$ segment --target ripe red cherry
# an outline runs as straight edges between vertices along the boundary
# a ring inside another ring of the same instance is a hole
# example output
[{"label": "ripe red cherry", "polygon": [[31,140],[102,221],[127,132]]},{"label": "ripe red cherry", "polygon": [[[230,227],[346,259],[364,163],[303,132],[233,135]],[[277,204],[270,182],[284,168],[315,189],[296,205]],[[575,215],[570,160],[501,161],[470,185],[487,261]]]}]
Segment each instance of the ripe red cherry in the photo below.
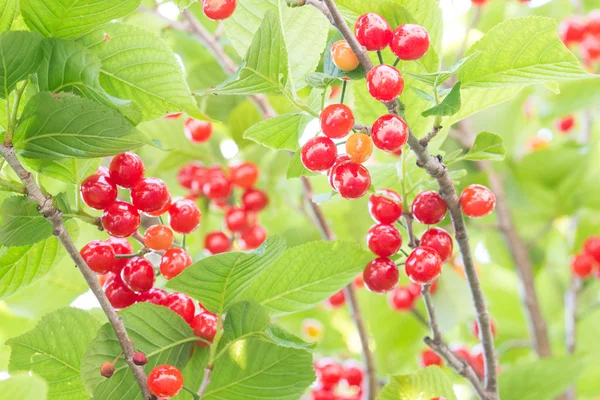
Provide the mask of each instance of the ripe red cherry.
[{"label": "ripe red cherry", "polygon": [[397,193],[389,189],[380,189],[369,197],[368,206],[369,212],[372,218],[377,222],[384,224],[393,224],[401,217],[403,209],[402,204],[402,197]]},{"label": "ripe red cherry", "polygon": [[163,276],[168,280],[169,280],[180,274],[183,270],[193,263],[192,258],[186,250],[179,248],[172,248],[167,250],[161,258],[160,267],[160,271]]},{"label": "ripe red cherry", "polygon": [[433,249],[437,252],[441,259],[443,264],[451,258],[453,250],[453,244],[451,236],[444,230],[440,228],[435,227],[426,231],[422,236],[420,242],[421,246],[429,247]]},{"label": "ripe red cherry", "polygon": [[392,51],[399,59],[408,61],[417,60],[423,57],[429,49],[430,43],[429,34],[425,28],[416,24],[402,24],[393,33],[393,38],[390,44],[390,47]]},{"label": "ripe red cherry", "polygon": [[429,349],[424,349],[426,350],[423,350],[420,356],[420,365],[423,367],[431,366],[432,365],[436,365],[441,367],[443,365],[443,361],[441,357],[437,355],[434,351]]},{"label": "ripe red cherry", "polygon": [[316,373],[317,377],[324,388],[332,388],[336,386],[342,378],[343,372],[342,366],[334,360],[321,360],[317,364]]},{"label": "ripe red cherry", "polygon": [[576,43],[580,43],[584,38],[587,30],[585,22],[581,17],[573,17],[571,18],[566,18],[559,24],[558,31],[559,36],[565,45],[570,45]]},{"label": "ripe red cherry", "polygon": [[483,351],[482,347],[478,345],[472,349],[470,356],[470,364],[473,369],[477,375],[482,379],[485,375],[485,367]]},{"label": "ripe red cherry", "polygon": [[241,241],[240,246],[244,249],[248,250],[257,248],[265,241],[267,234],[264,228],[259,225],[254,225],[254,226],[244,229],[241,233],[240,237]]},{"label": "ripe red cherry", "polygon": [[363,372],[361,368],[351,361],[350,363],[346,362],[343,367],[343,379],[347,382],[349,386],[355,386],[360,387],[362,383],[363,379]]},{"label": "ripe red cherry", "polygon": [[260,190],[254,189],[249,189],[244,192],[241,200],[243,206],[246,211],[258,212],[263,210],[267,206],[268,202],[268,197],[266,193]]},{"label": "ripe red cherry", "polygon": [[102,210],[115,201],[118,194],[117,187],[108,176],[98,174],[94,174],[89,176],[82,182],[80,190],[81,196],[86,205],[94,209]]},{"label": "ripe red cherry", "polygon": [[333,165],[337,155],[337,148],[334,142],[327,137],[319,136],[310,139],[305,143],[301,150],[301,160],[304,166],[309,170],[315,172],[327,170]]},{"label": "ripe red cherry", "polygon": [[203,11],[207,18],[214,20],[223,20],[231,16],[235,10],[236,6],[237,0],[202,0],[203,7]]},{"label": "ripe red cherry", "polygon": [[585,253],[576,255],[572,258],[571,263],[571,269],[574,275],[582,278],[586,278],[590,276],[595,269],[598,269],[598,264],[595,259],[591,256]]},{"label": "ripe red cherry", "polygon": [[365,195],[368,191],[371,185],[371,178],[368,170],[362,165],[350,161],[346,161],[336,167],[333,173],[333,181],[335,189],[339,192],[342,197],[346,199],[357,199]]},{"label": "ripe red cherry", "polygon": [[203,186],[203,191],[204,195],[210,199],[219,199],[228,197],[230,195],[232,188],[232,184],[225,174],[221,168],[216,167],[208,169],[207,174],[206,181]]},{"label": "ripe red cherry", "polygon": [[149,290],[154,286],[155,276],[153,265],[147,260],[141,257],[135,257],[130,259],[121,272],[121,278],[128,288],[135,292],[144,292]]},{"label": "ripe red cherry", "polygon": [[[127,239],[123,238],[119,238],[109,237],[105,242],[109,244],[113,249],[116,255],[128,255],[134,253],[134,249]],[[116,259],[112,272],[119,274],[128,261],[127,257],[122,259]]]},{"label": "ripe red cherry", "polygon": [[155,212],[161,210],[170,199],[170,194],[166,184],[161,179],[155,178],[146,178],[138,181],[131,190],[131,196],[133,205],[141,211],[144,212]]},{"label": "ripe red cherry", "polygon": [[437,279],[441,272],[442,261],[440,257],[434,249],[426,247],[417,247],[410,254],[406,261],[405,267],[405,271],[410,280],[421,285],[430,284]]},{"label": "ripe red cherry", "polygon": [[207,169],[203,165],[196,163],[189,163],[180,169],[177,176],[178,181],[181,186],[188,189],[192,189],[192,183],[200,180],[203,182],[198,187],[201,189],[203,185],[206,180],[207,174]]},{"label": "ripe red cherry", "polygon": [[600,12],[596,10],[591,12],[587,15],[588,20],[587,25],[587,31],[590,35],[595,36],[600,39]]},{"label": "ripe red cherry", "polygon": [[[194,317],[190,325],[194,332],[194,335],[212,343],[217,331],[217,319],[216,315],[209,312],[202,312]],[[200,346],[204,347],[208,347],[209,345],[202,341],[195,342]]]},{"label": "ripe red cherry", "polygon": [[333,180],[335,175],[334,172],[337,167],[338,166],[347,161],[350,161],[350,158],[348,154],[342,154],[337,156],[333,164],[327,173],[328,175],[328,180],[329,184],[332,189],[337,191]]},{"label": "ripe red cherry", "polygon": [[468,364],[470,364],[471,355],[469,349],[464,346],[460,345],[454,345],[451,347],[451,351],[456,355],[456,357],[464,361]]},{"label": "ripe red cherry", "polygon": [[372,97],[379,101],[385,102],[389,102],[394,100],[401,95],[404,89],[404,81],[399,71],[394,67],[387,65],[377,65],[369,71],[366,78],[368,90]]},{"label": "ripe red cherry", "polygon": [[197,120],[190,118],[188,118],[185,123],[184,128],[184,133],[188,140],[194,143],[203,143],[209,140],[212,134],[212,125],[210,122]]},{"label": "ripe red cherry", "polygon": [[213,232],[206,235],[205,240],[205,248],[207,252],[213,255],[223,253],[229,251],[231,248],[231,240],[225,233],[221,232]]},{"label": "ripe red cherry", "polygon": [[122,280],[120,275],[113,275],[105,284],[103,288],[106,296],[114,309],[122,309],[130,306],[139,300],[138,294],[137,294],[129,289]]},{"label": "ripe red cherry", "polygon": [[233,184],[246,189],[250,188],[255,185],[258,180],[259,176],[259,172],[258,168],[254,163],[248,162],[244,162],[238,165],[230,167],[230,172],[231,180]]},{"label": "ripe red cherry", "polygon": [[320,119],[321,129],[324,135],[333,139],[339,139],[345,137],[353,128],[355,120],[351,109],[347,106],[343,104],[331,104],[323,109],[320,115]]},{"label": "ripe red cherry", "polygon": [[225,222],[228,229],[232,232],[238,232],[248,227],[248,214],[244,209],[236,207],[232,207],[225,213]]},{"label": "ripe red cherry", "polygon": [[600,262],[600,236],[593,236],[586,239],[586,240],[584,244],[584,251],[585,253],[591,255],[599,264]]},{"label": "ripe red cherry", "polygon": [[495,196],[489,189],[481,185],[472,184],[466,187],[462,192],[460,198],[460,202],[461,208],[464,214],[472,218],[480,218],[489,215],[494,210],[496,201]]},{"label": "ripe red cherry", "polygon": [[398,268],[394,262],[388,258],[380,257],[368,263],[363,273],[363,277],[366,288],[371,291],[377,293],[384,293],[393,289],[397,284],[399,276]]},{"label": "ripe red cherry", "polygon": [[153,304],[158,305],[163,305],[164,301],[167,296],[167,292],[161,289],[157,288],[152,288],[145,292],[144,292],[139,295],[139,302],[144,302]]},{"label": "ripe red cherry", "polygon": [[557,130],[561,133],[567,133],[573,128],[575,123],[575,119],[574,116],[570,115],[565,117],[564,117],[556,121],[555,126],[556,130]]},{"label": "ripe red cherry", "polygon": [[130,152],[126,152],[118,155],[113,158],[110,164],[109,171],[111,180],[117,185],[126,188],[132,188],[144,175],[144,165],[142,160],[135,154]]},{"label": "ripe red cherry", "polygon": [[176,396],[181,390],[184,384],[184,379],[179,369],[170,365],[164,364],[156,367],[148,374],[148,387],[151,393],[160,398],[164,397],[168,398]]},{"label": "ripe red cherry", "polygon": [[389,23],[381,15],[374,13],[367,13],[358,18],[355,25],[355,34],[359,43],[369,51],[377,51],[385,49],[390,43],[392,39],[392,32]]},{"label": "ripe red cherry", "polygon": [[429,225],[441,222],[445,217],[447,210],[447,206],[445,202],[437,192],[433,191],[425,191],[418,194],[415,198],[412,204],[412,211],[414,218],[421,223]]},{"label": "ripe red cherry", "polygon": [[384,151],[393,153],[401,150],[402,146],[406,145],[409,135],[409,128],[404,120],[392,114],[386,114],[376,120],[372,127],[372,133],[371,137],[375,146]]},{"label": "ripe red cherry", "polygon": [[396,287],[390,294],[389,301],[391,308],[397,311],[408,311],[412,309],[416,300],[416,298],[408,287]]},{"label": "ripe red cherry", "polygon": [[152,250],[158,251],[162,250],[166,250],[172,246],[174,238],[173,232],[168,226],[162,225],[153,225],[147,229],[144,235],[143,239],[145,246]]},{"label": "ripe red cherry", "polygon": [[182,293],[176,292],[174,293],[168,294],[163,303],[163,305],[178,314],[189,324],[191,323],[194,317],[195,313],[195,308],[194,303],[191,298]]},{"label": "ripe red cherry", "polygon": [[141,220],[139,211],[131,204],[124,202],[117,201],[108,206],[104,211],[102,217],[102,225],[110,236],[122,238],[130,236],[136,232],[140,224]]},{"label": "ripe red cherry", "polygon": [[172,203],[171,200],[171,196],[169,192],[168,198],[164,205],[160,210],[152,212],[148,212],[144,213],[149,216],[156,217],[162,216],[163,214],[167,213]]},{"label": "ripe red cherry", "polygon": [[340,290],[328,298],[325,303],[329,308],[338,308],[342,307],[345,303],[346,302],[345,295],[343,290]]},{"label": "ripe red cherry", "polygon": [[336,400],[337,398],[335,395],[334,390],[331,388],[316,388],[311,391],[312,396],[312,400]]},{"label": "ripe red cherry", "polygon": [[110,244],[100,241],[92,241],[84,246],[80,251],[80,254],[91,270],[99,274],[106,274],[114,269],[116,262],[116,255],[114,249]]},{"label": "ripe red cherry", "polygon": [[[477,321],[473,320],[471,328],[471,331],[474,337],[479,338],[479,325]],[[496,326],[494,320],[490,320],[490,325],[492,333],[492,334],[495,338],[496,335]]]},{"label": "ripe red cherry", "polygon": [[402,238],[398,229],[391,225],[385,224],[378,224],[372,226],[369,230],[367,236],[367,243],[370,250],[377,255],[381,257],[388,257],[397,253],[402,245]]},{"label": "ripe red cherry", "polygon": [[600,59],[600,39],[592,36],[588,36],[580,43],[580,50],[582,58],[586,64],[590,64]]},{"label": "ripe red cherry", "polygon": [[195,231],[199,226],[201,218],[201,212],[200,210],[194,201],[187,199],[181,199],[172,203],[168,211],[169,213],[169,224],[174,231],[183,234],[189,234]]},{"label": "ripe red cherry", "polygon": [[489,0],[471,0],[472,4],[476,6],[481,6],[485,5],[488,1]]}]

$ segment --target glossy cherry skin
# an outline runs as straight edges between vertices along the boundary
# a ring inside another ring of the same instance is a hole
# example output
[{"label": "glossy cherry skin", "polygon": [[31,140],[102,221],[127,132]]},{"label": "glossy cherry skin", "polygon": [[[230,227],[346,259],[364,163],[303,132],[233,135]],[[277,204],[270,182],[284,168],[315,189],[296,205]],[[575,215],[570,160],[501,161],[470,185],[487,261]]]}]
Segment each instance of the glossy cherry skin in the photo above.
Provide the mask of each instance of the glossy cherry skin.
[{"label": "glossy cherry skin", "polygon": [[381,15],[374,13],[369,13],[362,15],[357,19],[354,30],[355,30],[355,35],[359,43],[369,51],[377,51],[385,49],[390,43],[392,39],[392,33],[390,25]]},{"label": "glossy cherry skin", "polygon": [[496,198],[492,191],[481,185],[474,184],[466,187],[462,192],[460,198],[460,202],[461,208],[464,214],[472,218],[480,218],[488,215],[495,209]]},{"label": "glossy cherry skin", "polygon": [[368,91],[372,97],[379,101],[385,102],[389,102],[394,100],[401,95],[404,89],[404,81],[399,71],[394,67],[387,65],[377,65],[369,71],[366,78]]},{"label": "glossy cherry skin", "polygon": [[482,6],[486,4],[489,0],[471,0],[472,4],[476,6]]},{"label": "glossy cherry skin", "polygon": [[244,162],[240,164],[230,167],[230,178],[233,184],[246,189],[250,188],[255,185],[258,180],[259,176],[259,172],[258,168],[254,163],[248,162]]},{"label": "glossy cherry skin", "polygon": [[99,274],[105,274],[113,270],[117,261],[115,252],[112,246],[108,243],[96,240],[87,244],[80,250],[80,254],[91,270]]},{"label": "glossy cherry skin", "polygon": [[440,228],[435,227],[426,231],[422,236],[420,242],[421,246],[429,247],[433,249],[437,252],[441,259],[443,263],[447,262],[451,258],[453,250],[453,244],[452,239],[448,232]]},{"label": "glossy cherry skin", "polygon": [[118,192],[116,186],[108,176],[98,174],[94,174],[89,176],[82,182],[80,190],[82,199],[86,205],[94,209],[103,210],[117,199]]},{"label": "glossy cherry skin", "polygon": [[310,139],[305,143],[301,150],[301,160],[304,166],[310,171],[317,172],[329,169],[333,164],[337,155],[337,148],[334,142],[328,138],[323,136],[319,136]]},{"label": "glossy cherry skin", "polygon": [[333,172],[333,180],[335,189],[339,192],[342,197],[346,199],[357,199],[364,196],[368,191],[371,185],[371,178],[368,170],[363,165],[348,161],[337,166]]},{"label": "glossy cherry skin", "polygon": [[123,281],[129,289],[135,292],[144,292],[149,290],[153,287],[155,280],[155,274],[153,266],[149,261],[142,257],[135,257],[130,259],[121,272],[121,277]]},{"label": "glossy cherry skin", "polygon": [[172,203],[168,211],[169,215],[169,224],[174,231],[183,234],[189,234],[195,231],[199,226],[201,218],[201,212],[200,210],[194,201],[187,199],[181,199]]},{"label": "glossy cherry skin", "polygon": [[592,236],[587,239],[584,243],[584,252],[594,257],[597,262],[600,263],[600,236]]},{"label": "glossy cherry skin", "polygon": [[372,127],[372,133],[371,137],[375,146],[384,151],[392,153],[400,151],[407,142],[409,135],[409,128],[406,122],[401,118],[392,114],[386,114],[376,120]]},{"label": "glossy cherry skin", "polygon": [[[217,331],[217,319],[216,315],[208,312],[202,312],[194,317],[190,325],[194,332],[194,335],[207,341],[212,343]],[[196,343],[200,346],[204,347],[208,347],[209,345],[203,341],[197,341]]]},{"label": "glossy cherry skin", "polygon": [[320,115],[320,123],[323,134],[328,137],[334,139],[339,139],[348,135],[354,126],[355,119],[352,110],[347,106],[343,104],[331,104],[323,109]]},{"label": "glossy cherry skin", "polygon": [[335,188],[335,184],[333,180],[335,176],[334,172],[337,167],[338,166],[347,161],[351,161],[349,155],[345,154],[341,154],[336,157],[336,158],[333,164],[327,173],[328,175],[328,181],[330,186],[333,190],[337,191],[337,188]]},{"label": "glossy cherry skin", "polygon": [[587,24],[587,32],[589,35],[596,36],[596,38],[600,39],[600,12],[597,10],[588,13],[587,18],[588,19]]},{"label": "glossy cherry skin", "polygon": [[127,152],[118,155],[113,158],[110,164],[109,171],[111,180],[117,185],[126,188],[132,188],[139,180],[143,178],[145,168],[142,160],[135,153]]},{"label": "glossy cherry skin", "polygon": [[420,365],[423,367],[431,366],[432,365],[436,365],[441,367],[443,365],[443,361],[441,357],[434,352],[433,350],[429,349],[424,349],[420,355],[419,362],[420,360]]},{"label": "glossy cherry skin", "polygon": [[349,45],[345,40],[341,40],[336,42],[332,45],[330,50],[331,54],[331,58],[333,62],[340,70],[345,71],[351,71],[355,69],[360,65],[360,61]]},{"label": "glossy cherry skin", "polygon": [[415,198],[412,204],[412,212],[415,219],[421,223],[429,225],[436,224],[443,220],[447,211],[447,205],[440,195],[434,191],[425,191],[418,194]]},{"label": "glossy cherry skin", "polygon": [[570,18],[566,18],[559,24],[558,31],[559,36],[565,45],[570,45],[582,42],[587,32],[587,28],[584,20],[580,17],[574,17]]},{"label": "glossy cherry skin", "polygon": [[564,117],[556,121],[555,126],[556,130],[557,130],[561,133],[567,133],[572,130],[575,124],[575,120],[574,116],[570,115],[565,117]]},{"label": "glossy cherry skin", "polygon": [[232,243],[230,238],[223,232],[212,232],[206,235],[204,245],[207,252],[213,255],[217,254],[224,253],[231,250]]},{"label": "glossy cherry skin", "polygon": [[343,290],[340,290],[331,296],[325,301],[325,305],[329,308],[339,308],[343,306],[346,302],[345,295]]},{"label": "glossy cherry skin", "polygon": [[598,264],[595,259],[591,256],[585,253],[576,255],[571,259],[571,269],[573,274],[578,277],[582,278],[586,278],[590,276],[595,269],[598,269]]},{"label": "glossy cherry skin", "polygon": [[122,309],[130,306],[139,300],[138,294],[130,290],[122,280],[120,275],[113,275],[105,284],[103,288],[106,296],[114,309]]},{"label": "glossy cherry skin", "polygon": [[384,293],[393,289],[397,284],[399,276],[398,268],[394,262],[388,258],[380,257],[368,263],[363,273],[363,277],[366,288],[371,291],[377,293]]},{"label": "glossy cherry skin", "polygon": [[355,162],[360,164],[366,162],[370,157],[373,151],[373,143],[369,135],[362,133],[355,133],[348,138],[346,142],[346,151],[349,156],[351,161]]},{"label": "glossy cherry skin", "polygon": [[140,225],[141,219],[139,211],[131,204],[124,202],[117,201],[108,206],[104,211],[102,217],[102,223],[104,228],[110,236],[121,238],[128,237],[134,234],[138,229]]},{"label": "glossy cherry skin", "polygon": [[392,309],[399,311],[408,311],[413,308],[417,297],[413,294],[409,288],[404,286],[400,286],[395,288],[390,294],[389,299],[389,303]]},{"label": "glossy cherry skin", "polygon": [[417,60],[423,57],[428,51],[430,44],[430,38],[426,29],[420,25],[414,24],[404,24],[395,29],[393,33],[393,38],[390,44],[390,48],[392,51],[399,59],[407,61]]},{"label": "glossy cherry skin", "polygon": [[194,182],[203,181],[198,187],[201,189],[206,180],[207,176],[207,169],[203,165],[196,163],[187,164],[179,170],[177,177],[179,184],[185,188],[192,189],[192,185]]},{"label": "glossy cherry skin", "polygon": [[267,234],[264,228],[259,225],[255,225],[250,227],[243,230],[240,235],[241,242],[240,245],[242,248],[247,250],[252,249],[258,248],[266,239]]},{"label": "glossy cherry skin", "polygon": [[228,229],[232,232],[238,232],[243,230],[248,227],[248,214],[244,209],[236,207],[232,207],[228,209],[225,215],[225,222]]},{"label": "glossy cherry skin", "polygon": [[176,292],[168,294],[163,303],[163,305],[178,314],[189,324],[191,323],[194,317],[195,313],[195,308],[193,300],[183,293]]},{"label": "glossy cherry skin", "polygon": [[223,20],[228,18],[232,15],[236,8],[237,0],[202,0],[203,7],[203,11],[207,18],[214,20]]},{"label": "glossy cherry skin", "polygon": [[[116,255],[128,255],[134,253],[134,249],[128,240],[124,238],[120,238],[110,237],[105,242],[111,245]],[[120,272],[128,262],[127,258],[118,259],[117,257],[112,272],[120,275]]]},{"label": "glossy cherry skin", "polygon": [[361,386],[363,379],[363,371],[356,363],[352,362],[346,362],[343,367],[343,379],[347,382],[349,386],[357,386],[357,387]]},{"label": "glossy cherry skin", "polygon": [[165,252],[161,258],[160,266],[160,270],[161,274],[165,277],[165,279],[169,280],[180,274],[183,270],[193,263],[193,261],[191,257],[187,251],[181,248],[171,248]]},{"label": "glossy cherry skin", "polygon": [[224,198],[228,197],[231,193],[232,189],[232,184],[223,171],[220,168],[216,167],[214,168],[210,168],[207,172],[207,177],[206,181],[203,186],[203,191],[204,195],[210,199],[217,199]]},{"label": "glossy cherry skin", "polygon": [[372,252],[381,257],[388,257],[397,253],[402,245],[402,238],[400,232],[394,226],[386,224],[378,224],[372,226],[369,230],[367,236],[367,245]]},{"label": "glossy cherry skin", "polygon": [[134,206],[141,211],[146,213],[159,211],[164,208],[166,203],[171,199],[171,196],[167,186],[161,179],[155,178],[146,178],[138,181],[131,190],[131,198]]},{"label": "glossy cherry skin", "polygon": [[139,302],[144,302],[153,304],[158,305],[163,305],[164,301],[168,295],[167,292],[159,288],[152,288],[145,292],[139,294]]},{"label": "glossy cherry skin", "polygon": [[[474,337],[479,338],[479,332],[480,332],[478,323],[475,319],[472,323],[471,327],[471,331]],[[490,320],[490,326],[492,333],[492,334],[495,338],[496,335],[496,325],[494,321],[495,320]]]},{"label": "glossy cherry skin", "polygon": [[148,388],[152,394],[160,398],[170,398],[175,396],[182,390],[184,383],[184,379],[179,369],[170,365],[164,364],[156,367],[148,374]]},{"label": "glossy cherry skin", "polygon": [[368,205],[369,212],[372,218],[377,222],[384,224],[393,224],[401,217],[403,209],[402,202],[402,197],[397,193],[389,189],[381,189],[370,195]]},{"label": "glossy cherry skin", "polygon": [[260,190],[256,189],[247,189],[242,196],[242,202],[243,208],[247,211],[255,212],[259,212],[263,210],[268,204],[268,197],[266,193]]},{"label": "glossy cherry skin", "polygon": [[165,225],[153,225],[147,229],[144,235],[143,239],[145,246],[152,250],[158,251],[162,250],[166,250],[170,248],[173,243],[174,239],[173,231],[169,227]]},{"label": "glossy cherry skin", "polygon": [[314,388],[311,393],[312,397],[312,400],[336,400],[338,399],[335,394],[333,389],[331,388]]},{"label": "glossy cherry skin", "polygon": [[184,128],[184,133],[188,140],[194,143],[203,143],[209,140],[212,134],[212,125],[210,122],[192,119],[193,118],[188,118],[185,123]]},{"label": "glossy cherry skin", "polygon": [[418,284],[423,285],[431,284],[433,282],[437,279],[441,272],[442,262],[440,257],[434,249],[420,246],[414,249],[406,260],[405,271],[410,280]]},{"label": "glossy cherry skin", "polygon": [[341,365],[334,360],[326,359],[321,359],[316,363],[315,368],[316,373],[317,377],[321,384],[325,388],[332,388],[336,386],[341,380],[343,375],[343,369]]}]

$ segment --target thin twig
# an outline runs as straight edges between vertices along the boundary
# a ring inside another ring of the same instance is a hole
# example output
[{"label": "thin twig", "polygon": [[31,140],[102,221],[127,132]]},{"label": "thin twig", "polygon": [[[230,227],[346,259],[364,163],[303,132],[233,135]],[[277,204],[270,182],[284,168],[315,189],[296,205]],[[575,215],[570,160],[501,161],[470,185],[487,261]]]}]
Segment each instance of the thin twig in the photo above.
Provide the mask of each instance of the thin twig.
[{"label": "thin twig", "polygon": [[207,388],[210,382],[210,377],[212,372],[212,368],[205,368],[204,373],[203,379],[198,392],[198,398],[201,399],[206,391]]},{"label": "thin twig", "polygon": [[426,148],[429,143],[438,133],[443,127],[441,125],[437,125],[433,127],[433,128],[424,138],[420,139],[420,145]]},{"label": "thin twig", "polygon": [[[576,345],[577,308],[578,298],[582,285],[580,279],[574,276],[571,279],[570,288],[565,294],[564,302],[565,306],[565,345],[567,354],[571,355],[575,353]],[[571,385],[564,394],[563,398],[566,400],[574,400],[576,397],[575,387]]]},{"label": "thin twig", "polygon": [[416,237],[414,233],[413,226],[414,219],[412,213],[408,211],[404,211],[402,215],[406,222],[406,228],[409,239],[409,241],[408,246],[412,249],[416,248],[419,244],[419,240]]}]

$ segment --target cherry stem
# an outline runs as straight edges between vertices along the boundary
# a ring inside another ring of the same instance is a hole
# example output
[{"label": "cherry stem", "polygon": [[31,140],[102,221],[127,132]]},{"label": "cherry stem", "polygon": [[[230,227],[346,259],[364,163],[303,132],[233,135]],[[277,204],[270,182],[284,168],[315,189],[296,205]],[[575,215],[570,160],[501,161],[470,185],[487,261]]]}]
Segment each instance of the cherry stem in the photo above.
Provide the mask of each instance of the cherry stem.
[{"label": "cherry stem", "polygon": [[395,62],[393,64],[394,67],[397,67],[398,63],[399,65],[400,59],[398,58],[396,58]]},{"label": "cherry stem", "polygon": [[343,104],[344,102],[347,86],[347,81],[344,79],[342,83],[342,87],[340,103]]},{"label": "cherry stem", "polygon": [[382,52],[379,49],[377,52],[378,58],[380,62],[381,65],[385,64],[384,63]]},{"label": "cherry stem", "polygon": [[197,400],[201,398],[192,390],[184,385],[182,388],[183,390],[187,392],[192,396],[194,400]]},{"label": "cherry stem", "polygon": [[408,253],[403,249],[401,247],[400,251],[407,257],[409,257],[409,253]]}]

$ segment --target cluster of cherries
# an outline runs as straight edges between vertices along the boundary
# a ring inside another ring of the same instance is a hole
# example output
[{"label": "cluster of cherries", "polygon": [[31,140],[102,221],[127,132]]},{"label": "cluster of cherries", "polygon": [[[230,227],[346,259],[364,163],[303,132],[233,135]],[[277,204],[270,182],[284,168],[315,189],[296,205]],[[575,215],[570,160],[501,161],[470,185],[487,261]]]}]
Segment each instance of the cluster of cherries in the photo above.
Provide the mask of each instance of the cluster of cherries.
[{"label": "cluster of cherries", "polygon": [[362,397],[363,370],[355,360],[348,360],[342,364],[335,359],[327,358],[322,358],[313,363],[313,366],[317,376],[317,380],[311,389],[311,394],[312,400],[360,400]]},{"label": "cluster of cherries", "polygon": [[[481,7],[482,6],[486,5],[490,0],[471,0],[471,3],[475,6]],[[517,0],[521,3],[528,3],[532,0]]]},{"label": "cluster of cherries", "polygon": [[[184,378],[181,372],[177,367],[167,364],[161,364],[152,369],[147,378],[147,386],[151,393],[159,399],[167,399],[176,396],[182,389],[184,385]],[[106,378],[113,377],[115,370],[115,363],[122,356],[118,356],[114,361],[107,361],[103,363],[100,369],[101,375]],[[146,355],[140,352],[136,352],[133,357],[134,364],[141,366],[146,365],[148,361]]]},{"label": "cluster of cherries", "polygon": [[582,252],[572,257],[571,262],[571,268],[573,275],[583,279],[591,278],[594,275],[600,279],[600,236],[592,236],[585,241]]},{"label": "cluster of cherries", "polygon": [[578,47],[581,56],[585,63],[590,66],[595,63],[600,62],[600,11],[596,10],[591,12],[586,16],[573,16],[562,21],[559,26],[559,35],[562,41],[569,47]]}]

